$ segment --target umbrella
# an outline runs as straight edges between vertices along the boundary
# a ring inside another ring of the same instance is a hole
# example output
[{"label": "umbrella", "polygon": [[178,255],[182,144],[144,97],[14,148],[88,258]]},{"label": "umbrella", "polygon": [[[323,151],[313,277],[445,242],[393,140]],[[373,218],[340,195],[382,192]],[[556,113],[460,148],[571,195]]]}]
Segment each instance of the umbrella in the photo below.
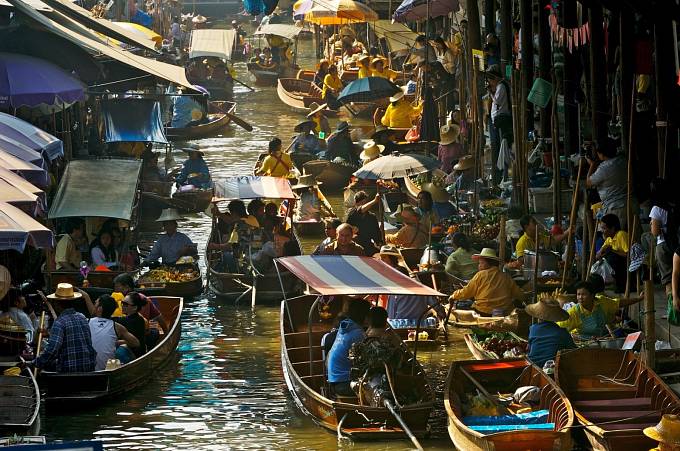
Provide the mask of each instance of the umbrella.
[{"label": "umbrella", "polygon": [[23,106],[32,107],[69,103],[85,99],[84,87],[82,83],[57,66],[43,60],[24,55],[1,52],[0,57],[0,107],[9,108],[7,107],[18,108]]},{"label": "umbrella", "polygon": [[11,171],[4,168],[5,167],[0,167],[0,179],[4,180],[14,186],[18,187],[39,197],[41,201],[45,202],[46,198],[45,192],[41,189],[32,184],[23,178],[19,175]]},{"label": "umbrella", "polygon": [[420,131],[420,141],[425,142],[436,142],[440,141],[438,110],[436,103],[434,101],[431,87],[428,84],[425,88],[424,97],[423,113],[421,118]]},{"label": "umbrella", "polygon": [[152,40],[158,47],[162,46],[163,37],[152,30],[139,24],[130,22],[114,22],[117,26],[122,28],[126,30],[132,34],[140,37],[140,38]]},{"label": "umbrella", "polygon": [[370,102],[379,99],[389,97],[400,91],[400,88],[386,78],[378,77],[366,77],[351,82],[342,90],[337,100],[342,103],[357,102]]},{"label": "umbrella", "polygon": [[5,113],[0,112],[0,136],[5,139],[9,138],[18,142],[36,151],[44,154],[51,161],[59,157],[64,155],[62,141],[52,135],[33,125],[27,122]]},{"label": "umbrella", "polygon": [[19,209],[5,202],[0,201],[0,250],[15,250],[19,252],[23,252],[27,243],[39,248],[51,248],[54,244],[53,232]]},{"label": "umbrella", "polygon": [[404,0],[401,4],[395,11],[393,15],[393,19],[398,22],[417,21],[424,19],[428,16],[428,7],[429,9],[429,17],[434,18],[447,15],[452,12],[456,12],[460,10],[459,0]]},{"label": "umbrella", "polygon": [[335,25],[351,23],[360,23],[378,20],[378,16],[376,12],[364,4],[353,0],[326,0],[322,2],[315,2],[311,9],[306,13],[304,17],[306,21],[320,25]]},{"label": "umbrella", "polygon": [[40,187],[47,187],[49,184],[49,176],[46,170],[31,163],[23,160],[2,150],[2,146],[0,144],[0,167],[17,174],[29,182]]},{"label": "umbrella", "polygon": [[293,16],[294,20],[303,20],[306,13],[312,8],[314,4],[313,0],[297,0],[293,6]]},{"label": "umbrella", "polygon": [[4,179],[0,178],[0,201],[9,203],[19,208],[28,214],[34,216],[39,214],[44,211],[44,205],[37,195],[22,187],[14,185]]},{"label": "umbrella", "polygon": [[418,154],[406,154],[392,153],[392,154],[378,158],[366,164],[356,171],[353,175],[360,179],[373,179],[371,180],[386,179],[384,180],[406,177],[423,173],[440,167],[440,162],[433,158]]},{"label": "umbrella", "polygon": [[45,164],[43,157],[40,153],[21,143],[5,136],[0,135],[0,151],[11,155],[24,162],[30,163],[39,167],[43,167]]}]

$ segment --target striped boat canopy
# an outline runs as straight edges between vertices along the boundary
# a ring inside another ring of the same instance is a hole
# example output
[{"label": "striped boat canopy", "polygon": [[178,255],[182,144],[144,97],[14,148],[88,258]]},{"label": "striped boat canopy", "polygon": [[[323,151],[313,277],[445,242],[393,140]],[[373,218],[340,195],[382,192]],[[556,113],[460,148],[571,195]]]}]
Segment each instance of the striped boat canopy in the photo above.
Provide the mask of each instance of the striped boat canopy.
[{"label": "striped boat canopy", "polygon": [[229,177],[217,180],[214,183],[215,189],[213,202],[239,199],[243,200],[260,198],[273,199],[294,199],[295,195],[292,190],[289,180],[284,178],[264,176],[240,176],[236,177]]},{"label": "striped boat canopy", "polygon": [[299,256],[278,258],[277,261],[312,288],[323,295],[356,295],[379,294],[438,296],[445,295],[405,275],[381,261],[371,257],[303,255]]}]

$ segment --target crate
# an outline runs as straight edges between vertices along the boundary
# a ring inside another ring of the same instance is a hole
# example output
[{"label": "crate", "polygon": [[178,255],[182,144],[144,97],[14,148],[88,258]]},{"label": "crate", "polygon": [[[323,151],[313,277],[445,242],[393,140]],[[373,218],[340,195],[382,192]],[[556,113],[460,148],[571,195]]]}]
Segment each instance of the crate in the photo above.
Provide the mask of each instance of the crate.
[{"label": "crate", "polygon": [[[553,213],[553,192],[552,188],[529,188],[529,200],[530,208],[536,213]],[[573,198],[573,189],[566,189],[561,191],[561,207],[562,211],[567,211],[570,209]]]}]

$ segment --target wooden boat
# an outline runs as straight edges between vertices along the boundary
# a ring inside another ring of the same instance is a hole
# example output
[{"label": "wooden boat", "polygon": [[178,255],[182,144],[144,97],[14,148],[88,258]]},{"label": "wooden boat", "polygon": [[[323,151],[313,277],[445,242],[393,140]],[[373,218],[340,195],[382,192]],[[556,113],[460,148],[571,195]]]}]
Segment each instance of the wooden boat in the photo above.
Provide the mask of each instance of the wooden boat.
[{"label": "wooden boat", "polygon": [[[488,360],[497,359],[500,357],[494,352],[485,349],[480,342],[480,338],[478,334],[474,333],[464,333],[464,339],[466,344],[473,357],[478,360]],[[526,345],[527,341],[511,332],[504,333],[511,339],[523,344]],[[487,334],[491,336],[491,333]]]},{"label": "wooden boat", "polygon": [[592,447],[597,450],[647,450],[655,447],[656,443],[642,433],[643,429],[657,424],[664,413],[680,414],[680,399],[657,374],[648,367],[631,351],[595,348],[580,348],[576,350],[559,352],[556,360],[555,379],[560,387],[569,398],[574,408],[576,417],[583,429],[587,439]]},{"label": "wooden boat", "polygon": [[305,172],[314,175],[318,181],[323,183],[324,187],[327,191],[337,191],[342,189],[347,186],[353,173],[357,170],[355,167],[324,160],[312,160],[303,165]]},{"label": "wooden boat", "polygon": [[[308,329],[308,314],[317,296],[304,296],[282,303],[280,320],[282,351],[282,363],[285,380],[298,407],[318,424],[330,431],[355,439],[383,440],[396,438],[401,439],[406,438],[405,433],[397,421],[385,407],[372,407],[360,404],[357,398],[331,399],[327,387],[325,371],[325,363],[322,359],[320,342],[323,335],[331,329],[332,325],[330,321],[314,321],[311,333]],[[417,364],[415,375],[396,375],[396,392],[407,387],[415,388],[422,396],[419,402],[398,409],[400,415],[414,434],[419,437],[428,435],[428,419],[434,407],[434,393],[425,378],[422,368]],[[336,305],[336,311],[341,307]],[[310,335],[312,340],[310,350]]]},{"label": "wooden boat", "polygon": [[[444,392],[444,403],[448,418],[448,429],[450,437],[457,449],[466,450],[572,450],[571,428],[574,422],[574,414],[568,399],[553,380],[526,359],[504,359],[506,360],[461,361],[453,362],[449,371]],[[537,386],[540,390],[540,402],[531,408],[537,416],[542,412],[542,424],[521,425],[510,409],[507,417],[467,417],[464,408],[468,396],[477,392],[486,397],[494,404],[498,404],[497,393],[511,394],[518,388],[524,386]],[[488,430],[483,424],[497,425],[497,429]]]},{"label": "wooden boat", "polygon": [[[310,111],[309,105],[314,102],[320,105],[324,103],[322,99],[322,90],[310,80],[297,78],[279,78],[277,84],[277,93],[281,101],[288,106],[294,111],[300,113],[308,114]],[[329,115],[333,111],[328,109],[324,114]]]},{"label": "wooden boat", "polygon": [[299,69],[299,67],[295,65],[291,67],[282,68],[277,64],[273,64],[268,66],[262,65],[258,62],[247,62],[247,70],[252,74],[255,79],[255,86],[276,86],[278,78],[293,78]]},{"label": "wooden boat", "polygon": [[162,296],[168,296],[188,298],[193,298],[200,295],[203,291],[203,284],[200,266],[196,263],[191,265],[181,265],[188,267],[193,270],[195,277],[190,280],[175,282],[164,282],[150,281],[144,278],[147,273],[138,272],[135,276],[137,286],[139,286],[140,290],[150,289],[156,294]]},{"label": "wooden boat", "polygon": [[3,358],[0,362],[0,431],[20,433],[24,433],[30,430],[34,424],[39,414],[41,398],[39,388],[33,371],[28,368],[22,369],[20,374],[15,376],[3,375],[3,371],[12,367],[17,363],[14,358]]},{"label": "wooden boat", "polygon": [[109,399],[120,399],[121,395],[149,382],[152,377],[157,374],[161,367],[168,362],[176,350],[181,334],[181,316],[184,305],[183,299],[178,297],[153,297],[170,327],[166,333],[161,335],[159,342],[145,354],[129,363],[112,370],[105,370],[86,373],[59,373],[44,371],[40,373],[38,380],[48,406],[63,409],[71,409],[86,405],[97,404]]},{"label": "wooden boat", "polygon": [[165,131],[167,138],[171,141],[185,141],[212,137],[218,135],[220,131],[230,123],[231,119],[229,115],[234,112],[236,103],[227,101],[216,101],[214,102],[209,102],[209,107],[208,122],[203,124],[181,128],[173,127],[166,127]]},{"label": "wooden boat", "polygon": [[50,289],[53,293],[59,283],[67,283],[85,290],[90,294],[97,293],[101,290],[104,292],[110,292],[113,287],[113,278],[127,271],[90,271],[87,278],[89,287],[82,287],[83,283],[83,277],[80,271],[57,270],[50,273]]},{"label": "wooden boat", "polygon": [[210,205],[213,195],[213,188],[207,189],[196,189],[189,191],[175,191],[172,196],[168,204],[174,206],[181,213],[195,213],[204,212]]}]

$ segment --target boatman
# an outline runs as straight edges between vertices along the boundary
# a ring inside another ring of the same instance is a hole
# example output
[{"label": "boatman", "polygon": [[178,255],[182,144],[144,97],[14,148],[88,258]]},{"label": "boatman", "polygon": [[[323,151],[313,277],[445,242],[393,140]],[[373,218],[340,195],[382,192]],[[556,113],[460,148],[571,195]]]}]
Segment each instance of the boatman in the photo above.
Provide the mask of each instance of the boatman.
[{"label": "boatman", "polygon": [[323,255],[343,255],[364,256],[365,254],[363,247],[354,242],[353,237],[353,229],[351,225],[346,223],[344,223],[336,228],[336,240],[325,248],[322,252]]},{"label": "boatman", "polygon": [[197,146],[184,148],[181,150],[188,154],[188,159],[184,162],[180,173],[177,175],[176,180],[177,186],[192,185],[197,188],[206,189],[211,187],[211,181],[210,172],[206,162],[203,158],[204,154]]},{"label": "boatman", "polygon": [[403,90],[389,98],[390,104],[387,108],[381,120],[383,126],[391,128],[409,128],[412,126],[413,120],[419,116],[422,110],[422,103],[414,108],[407,99],[404,99],[404,94]]},{"label": "boatman", "polygon": [[174,265],[181,256],[197,256],[197,247],[187,235],[177,231],[177,220],[182,219],[175,208],[163,209],[161,216],[155,222],[162,222],[165,234],[159,236],[152,249],[150,254],[144,261],[146,265],[157,263],[160,258],[163,264],[168,265]]},{"label": "boatman", "polygon": [[282,142],[277,136],[269,142],[268,151],[268,156],[265,157],[260,168],[256,171],[256,175],[262,175],[276,177],[293,178],[293,173],[292,171],[294,166],[293,162],[289,154],[282,152]]},{"label": "boatman", "polygon": [[359,167],[359,161],[357,149],[352,140],[350,134],[350,124],[345,121],[340,121],[337,126],[336,132],[331,135],[328,140],[327,149],[325,156],[326,159],[333,162]]}]

